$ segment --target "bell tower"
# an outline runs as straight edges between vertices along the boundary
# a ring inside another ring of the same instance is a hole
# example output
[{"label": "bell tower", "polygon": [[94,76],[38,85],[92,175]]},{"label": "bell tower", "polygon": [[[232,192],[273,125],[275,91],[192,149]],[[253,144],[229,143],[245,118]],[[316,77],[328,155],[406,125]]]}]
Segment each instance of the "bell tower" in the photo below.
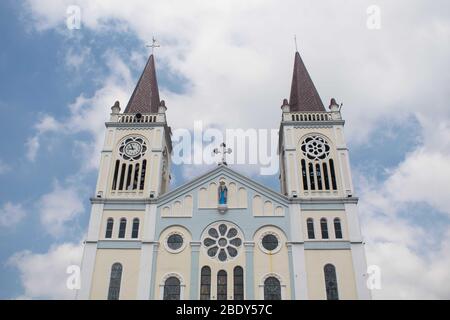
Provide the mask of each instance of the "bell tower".
[{"label": "bell tower", "polygon": [[165,102],[160,100],[156,73],[154,56],[151,55],[132,95],[128,104],[123,113],[118,102],[113,106],[110,119],[106,124],[106,134],[104,148],[102,154],[100,169],[96,193],[97,197],[101,197],[121,199],[126,198],[155,198],[167,192],[170,180],[171,131],[167,124]]}]

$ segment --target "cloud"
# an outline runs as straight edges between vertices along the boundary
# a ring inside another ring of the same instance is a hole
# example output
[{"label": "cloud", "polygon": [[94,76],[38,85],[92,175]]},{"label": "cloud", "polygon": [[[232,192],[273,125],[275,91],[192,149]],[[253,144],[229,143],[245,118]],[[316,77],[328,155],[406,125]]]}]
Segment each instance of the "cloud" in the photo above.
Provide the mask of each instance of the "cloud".
[{"label": "cloud", "polygon": [[75,292],[67,288],[66,282],[69,275],[66,272],[67,267],[73,265],[79,266],[81,262],[82,248],[81,244],[73,243],[62,243],[64,244],[54,245],[45,253],[34,253],[27,250],[16,253],[8,259],[7,265],[17,268],[19,270],[21,282],[25,292],[17,298],[21,299],[71,299],[75,298]]},{"label": "cloud", "polygon": [[43,195],[38,202],[39,211],[41,224],[48,233],[53,236],[56,237],[62,236],[69,228],[73,228],[73,225],[69,227],[68,223],[72,221],[84,212],[83,201],[79,194],[78,190],[74,186],[62,187],[56,182],[53,189],[50,193]]},{"label": "cloud", "polygon": [[40,145],[39,136],[35,136],[29,138],[26,143],[27,153],[26,151],[26,156],[29,161],[34,162],[36,158]]},{"label": "cloud", "polygon": [[13,227],[19,223],[26,216],[26,212],[24,208],[23,208],[21,204],[14,204],[10,202],[6,202],[0,210],[0,227],[3,227],[8,228]]}]

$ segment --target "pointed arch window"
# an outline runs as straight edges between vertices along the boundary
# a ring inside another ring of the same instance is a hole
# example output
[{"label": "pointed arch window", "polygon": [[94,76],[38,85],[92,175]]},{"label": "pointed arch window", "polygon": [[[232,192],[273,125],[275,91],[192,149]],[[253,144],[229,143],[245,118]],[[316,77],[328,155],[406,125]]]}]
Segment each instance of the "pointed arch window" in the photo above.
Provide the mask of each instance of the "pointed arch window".
[{"label": "pointed arch window", "polygon": [[132,237],[133,239],[137,239],[139,234],[139,230],[140,220],[137,218],[136,217],[133,221],[132,230]]},{"label": "pointed arch window", "polygon": [[126,228],[126,226],[127,222],[125,218],[122,218],[120,221],[119,229],[119,233],[118,237],[121,238],[125,238]]},{"label": "pointed arch window", "polygon": [[330,169],[331,179],[333,190],[337,190],[337,185],[335,171],[334,166],[334,162],[331,158],[329,161]]},{"label": "pointed arch window", "polygon": [[325,283],[326,289],[327,300],[339,300],[338,289],[337,279],[335,266],[331,264],[327,264],[324,268]]},{"label": "pointed arch window", "polygon": [[335,238],[337,239],[341,239],[343,238],[342,231],[341,222],[339,218],[335,218],[334,221]]},{"label": "pointed arch window", "polygon": [[316,189],[315,186],[315,178],[314,167],[312,163],[309,163],[309,170],[310,184],[311,190],[315,190]]},{"label": "pointed arch window", "polygon": [[308,190],[308,186],[307,175],[306,161],[303,159],[301,160],[302,174],[303,188],[304,190]]},{"label": "pointed arch window", "polygon": [[109,218],[107,221],[105,236],[105,238],[109,239],[113,237],[112,236],[114,222],[113,218]]},{"label": "pointed arch window", "polygon": [[312,218],[308,218],[307,221],[307,227],[308,239],[315,239],[314,224],[314,222]]},{"label": "pointed arch window", "polygon": [[328,170],[326,162],[325,161],[322,165],[323,169],[323,177],[325,188],[325,190],[330,190],[329,178],[328,174]]},{"label": "pointed arch window", "polygon": [[320,220],[321,230],[322,239],[328,239],[329,237],[328,230],[327,219],[325,218],[323,218]]},{"label": "pointed arch window", "polygon": [[141,175],[140,180],[140,190],[144,190],[145,176],[146,174],[147,160],[143,160],[142,165]]},{"label": "pointed arch window", "polygon": [[125,174],[126,168],[126,164],[122,164],[120,176],[119,189],[119,190],[123,190],[124,184]]},{"label": "pointed arch window", "polygon": [[220,270],[217,275],[217,300],[227,300],[227,275],[226,271],[222,270]]},{"label": "pointed arch window", "polygon": [[201,277],[200,296],[200,300],[210,300],[211,298],[211,271],[210,267],[206,266],[204,266],[201,270]]},{"label": "pointed arch window", "polygon": [[139,163],[135,165],[135,171],[133,181],[133,190],[137,190],[138,186],[139,174],[140,165]]},{"label": "pointed arch window", "polygon": [[130,191],[133,188],[132,183],[133,166],[131,163],[129,166],[128,164],[128,171],[126,185],[126,190]]},{"label": "pointed arch window", "polygon": [[320,164],[317,163],[316,166],[316,172],[317,180],[318,190],[322,190],[322,177]]},{"label": "pointed arch window", "polygon": [[238,266],[234,268],[234,277],[233,281],[234,289],[234,300],[244,300],[244,275],[243,268],[239,266]]},{"label": "pointed arch window", "polygon": [[180,300],[181,289],[181,285],[180,280],[176,277],[171,277],[167,278],[164,284],[164,287],[163,300]]},{"label": "pointed arch window", "polygon": [[121,161],[117,160],[115,166],[113,180],[112,190],[116,190],[117,188],[118,173],[119,171],[120,166],[120,162]]},{"label": "pointed arch window", "polygon": [[110,279],[108,294],[108,300],[119,300],[120,295],[120,291],[122,274],[122,266],[120,263],[116,263],[112,265]]},{"label": "pointed arch window", "polygon": [[281,300],[281,285],[279,280],[275,277],[268,277],[264,282],[264,300]]}]

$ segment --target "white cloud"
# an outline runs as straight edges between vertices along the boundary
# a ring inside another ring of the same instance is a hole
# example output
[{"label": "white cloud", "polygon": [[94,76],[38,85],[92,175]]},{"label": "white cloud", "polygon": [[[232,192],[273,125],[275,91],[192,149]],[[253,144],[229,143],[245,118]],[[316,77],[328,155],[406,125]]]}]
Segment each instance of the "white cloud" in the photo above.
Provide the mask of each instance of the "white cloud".
[{"label": "white cloud", "polygon": [[39,201],[38,204],[40,216],[40,221],[45,230],[51,235],[55,237],[58,237],[64,234],[69,228],[68,223],[72,221],[80,215],[84,210],[83,202],[76,188],[71,186],[66,187],[62,187],[56,182],[53,190],[49,193],[42,196]]},{"label": "white cloud", "polygon": [[13,227],[19,223],[26,215],[26,211],[25,210],[22,206],[21,204],[14,204],[10,202],[6,202],[0,209],[0,227],[4,227],[8,228]]},{"label": "white cloud", "polygon": [[65,284],[69,275],[66,272],[67,267],[71,265],[81,265],[82,245],[74,243],[64,243],[59,245],[54,245],[45,253],[34,253],[27,250],[19,252],[10,257],[7,264],[19,269],[21,282],[25,292],[17,298],[21,299],[71,299],[75,298],[75,291],[69,290]]},{"label": "white cloud", "polygon": [[26,156],[29,161],[34,162],[36,158],[37,154],[38,151],[40,147],[40,143],[38,135],[33,137],[31,137],[27,140],[26,145],[27,151]]}]

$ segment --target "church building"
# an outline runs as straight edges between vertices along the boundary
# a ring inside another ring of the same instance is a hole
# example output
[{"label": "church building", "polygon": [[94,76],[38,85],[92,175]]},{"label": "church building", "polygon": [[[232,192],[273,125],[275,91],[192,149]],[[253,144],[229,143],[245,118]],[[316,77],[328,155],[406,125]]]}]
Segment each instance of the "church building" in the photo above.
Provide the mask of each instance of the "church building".
[{"label": "church building", "polygon": [[207,300],[372,299],[367,284],[367,267],[357,208],[358,198],[354,195],[349,159],[340,107],[333,98],[326,109],[298,52],[296,52],[290,98],[283,101],[279,134],[280,192],[275,191],[228,167],[224,161],[212,170],[175,189],[170,190],[172,142],[165,102],[160,99],[153,53],[150,58],[123,113],[118,102],[113,106],[106,130],[95,194],[91,200],[92,206],[81,269],[81,287],[77,294],[77,299],[122,299]]}]

